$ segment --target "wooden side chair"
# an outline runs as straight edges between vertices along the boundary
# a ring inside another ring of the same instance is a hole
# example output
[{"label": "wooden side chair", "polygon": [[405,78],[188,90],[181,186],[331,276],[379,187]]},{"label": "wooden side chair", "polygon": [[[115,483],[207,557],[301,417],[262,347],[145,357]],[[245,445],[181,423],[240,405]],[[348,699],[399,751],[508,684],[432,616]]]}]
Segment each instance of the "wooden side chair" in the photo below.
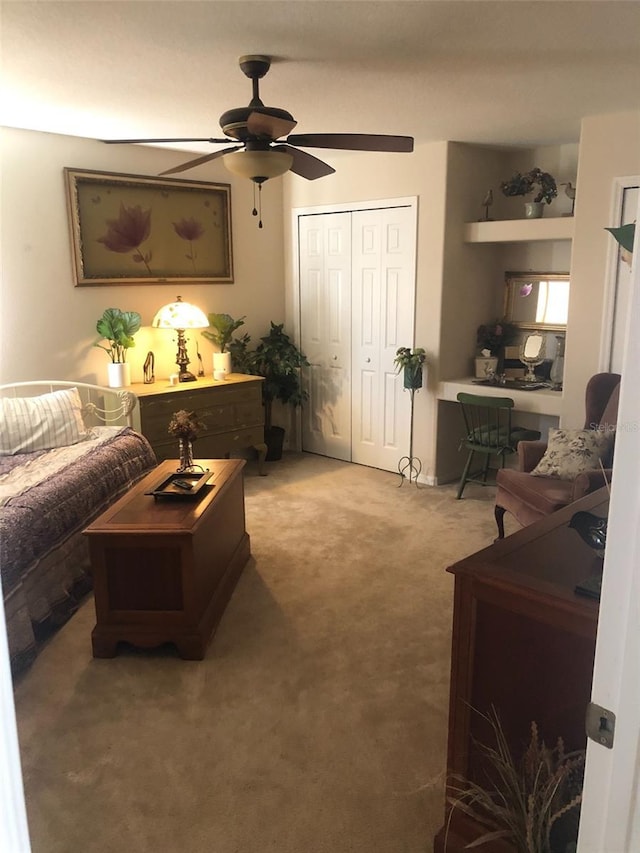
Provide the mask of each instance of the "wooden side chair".
[{"label": "wooden side chair", "polygon": [[[484,485],[494,485],[488,482],[489,463],[492,457],[496,457],[500,462],[500,468],[504,467],[507,456],[516,452],[518,442],[526,440],[538,440],[541,432],[512,425],[513,399],[506,397],[485,396],[461,392],[456,396],[461,408],[465,426],[465,435],[460,444],[460,449],[467,448],[468,454],[461,478],[456,498],[460,500],[467,482],[475,482]],[[475,471],[470,471],[475,455],[482,457],[481,467]]]}]

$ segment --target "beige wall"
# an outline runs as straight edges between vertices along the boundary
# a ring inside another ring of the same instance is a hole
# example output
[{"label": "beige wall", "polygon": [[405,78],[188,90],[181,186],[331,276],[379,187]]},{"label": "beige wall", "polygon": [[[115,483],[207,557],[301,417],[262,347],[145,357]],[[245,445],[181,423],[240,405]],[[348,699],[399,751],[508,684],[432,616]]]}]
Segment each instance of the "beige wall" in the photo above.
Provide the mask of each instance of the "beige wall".
[{"label": "beige wall", "polygon": [[577,187],[575,234],[573,242],[572,277],[565,369],[565,391],[563,397],[563,421],[568,426],[583,426],[576,418],[576,412],[584,413],[584,388],[590,376],[599,371],[605,355],[600,353],[600,347],[605,297],[605,280],[609,253],[615,250],[615,241],[604,229],[611,224],[611,214],[614,178],[640,175],[640,112],[635,112],[585,118],[582,123]]},{"label": "beige wall", "polygon": [[[140,146],[108,146],[92,140],[3,128],[1,133],[2,191],[1,245],[2,251],[1,337],[1,382],[46,378],[73,379],[106,384],[108,356],[92,345],[96,339],[95,323],[107,306],[139,311],[144,325],[130,354],[133,381],[142,381],[142,366],[148,349],[155,352],[157,378],[175,371],[175,346],[170,333],[148,328],[157,309],[179,295],[208,312],[226,312],[235,317],[247,315],[245,330],[255,339],[268,330],[270,320],[281,322],[284,318],[282,181],[268,182],[263,191],[263,230],[252,215],[252,183],[232,176],[221,163],[209,163],[177,177],[232,184],[232,218],[235,285],[167,285],[74,287],[67,215],[63,166],[152,176],[197,155]],[[195,332],[207,374],[212,372],[212,345]],[[196,360],[194,339],[188,348],[193,364]]]}]

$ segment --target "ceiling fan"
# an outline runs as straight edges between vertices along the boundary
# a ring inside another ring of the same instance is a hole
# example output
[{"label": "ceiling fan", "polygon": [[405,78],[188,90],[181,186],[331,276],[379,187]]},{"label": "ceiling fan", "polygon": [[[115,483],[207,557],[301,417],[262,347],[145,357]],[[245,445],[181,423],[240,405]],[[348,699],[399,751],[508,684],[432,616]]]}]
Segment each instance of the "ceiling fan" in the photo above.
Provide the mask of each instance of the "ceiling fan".
[{"label": "ceiling fan", "polygon": [[101,141],[111,144],[134,143],[152,143],[207,142],[214,144],[239,143],[202,156],[162,172],[163,176],[182,172],[223,156],[225,166],[233,173],[250,179],[260,188],[265,181],[290,171],[310,181],[334,173],[335,168],[301,149],[306,147],[366,151],[409,153],[413,151],[413,137],[376,134],[291,134],[297,123],[289,112],[281,108],[265,106],[259,96],[259,81],[269,71],[271,58],[263,55],[248,55],[239,58],[239,65],[245,75],[252,80],[253,92],[249,106],[227,110],[219,119],[225,138],[118,139]]}]

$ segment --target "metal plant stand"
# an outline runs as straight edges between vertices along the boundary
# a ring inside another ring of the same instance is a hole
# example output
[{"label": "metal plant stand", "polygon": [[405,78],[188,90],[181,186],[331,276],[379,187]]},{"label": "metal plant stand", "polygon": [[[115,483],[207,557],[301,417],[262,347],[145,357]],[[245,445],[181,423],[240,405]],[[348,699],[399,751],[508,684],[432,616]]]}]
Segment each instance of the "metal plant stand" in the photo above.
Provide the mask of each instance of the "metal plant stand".
[{"label": "metal plant stand", "polygon": [[[413,455],[413,434],[414,412],[414,398],[417,388],[409,387],[410,397],[410,430],[409,455],[401,458],[398,464],[398,468],[401,479],[399,487],[403,485],[405,478],[411,483],[413,479],[418,488],[418,477],[422,469],[422,465],[421,460]],[[420,373],[420,382],[423,376]]]}]

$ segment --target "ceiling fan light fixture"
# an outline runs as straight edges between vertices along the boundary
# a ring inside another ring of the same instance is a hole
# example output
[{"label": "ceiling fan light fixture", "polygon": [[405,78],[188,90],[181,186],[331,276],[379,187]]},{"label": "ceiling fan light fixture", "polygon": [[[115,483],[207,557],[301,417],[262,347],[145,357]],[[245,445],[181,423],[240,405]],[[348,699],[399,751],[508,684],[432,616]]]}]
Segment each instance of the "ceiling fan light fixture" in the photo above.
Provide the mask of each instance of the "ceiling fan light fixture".
[{"label": "ceiling fan light fixture", "polygon": [[259,184],[271,178],[277,177],[289,171],[293,163],[293,156],[286,152],[269,150],[261,151],[246,150],[227,154],[222,158],[225,166],[230,172],[241,177],[247,178]]}]

